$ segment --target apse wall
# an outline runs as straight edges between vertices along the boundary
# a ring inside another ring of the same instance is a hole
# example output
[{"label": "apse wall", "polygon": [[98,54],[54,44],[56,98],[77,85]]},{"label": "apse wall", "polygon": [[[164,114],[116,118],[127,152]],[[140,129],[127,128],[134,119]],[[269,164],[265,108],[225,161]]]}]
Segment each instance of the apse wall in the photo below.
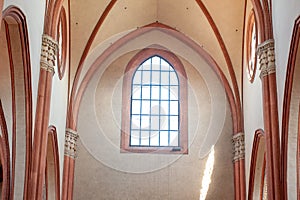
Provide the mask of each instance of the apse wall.
[{"label": "apse wall", "polygon": [[[121,48],[110,54],[106,60],[100,63],[85,91],[80,107],[78,119],[79,151],[75,167],[74,199],[80,199],[85,198],[96,199],[199,199],[201,189],[203,194],[207,187],[207,199],[223,198],[232,199],[234,195],[232,153],[231,139],[232,135],[232,120],[230,110],[222,84],[206,61],[182,43],[161,31],[154,31],[138,37],[127,43]],[[122,98],[122,86],[124,71],[128,63],[135,54],[144,46],[158,47],[168,49],[182,55],[177,55],[183,64],[188,75],[188,135],[189,151],[188,155],[157,154],[149,153],[120,153]],[[93,53],[101,54],[95,48]],[[153,45],[154,41],[163,46]],[[204,181],[204,176],[212,181]],[[94,63],[88,59],[86,63]],[[206,185],[202,181],[210,184]],[[90,56],[95,59],[94,55]]]}]

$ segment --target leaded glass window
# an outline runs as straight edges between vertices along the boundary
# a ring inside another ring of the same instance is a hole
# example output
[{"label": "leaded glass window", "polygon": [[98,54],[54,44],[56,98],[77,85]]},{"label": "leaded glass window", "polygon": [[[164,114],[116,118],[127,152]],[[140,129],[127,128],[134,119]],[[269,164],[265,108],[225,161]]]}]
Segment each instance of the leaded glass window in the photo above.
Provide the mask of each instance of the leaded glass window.
[{"label": "leaded glass window", "polygon": [[180,136],[180,88],[179,79],[177,73],[172,66],[164,58],[157,56],[152,56],[139,65],[132,78],[131,91],[130,125],[130,138],[129,145],[132,146],[159,147],[175,147],[179,146]]}]

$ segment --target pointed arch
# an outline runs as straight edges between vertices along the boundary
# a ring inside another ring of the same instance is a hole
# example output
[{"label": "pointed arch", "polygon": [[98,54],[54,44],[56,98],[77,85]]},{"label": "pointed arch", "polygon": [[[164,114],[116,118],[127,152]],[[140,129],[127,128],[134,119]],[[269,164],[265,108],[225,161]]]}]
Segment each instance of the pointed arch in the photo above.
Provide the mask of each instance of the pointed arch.
[{"label": "pointed arch", "polygon": [[56,127],[52,125],[48,127],[48,137],[47,148],[46,167],[45,174],[46,180],[45,178],[46,192],[47,199],[52,199],[59,200],[60,198],[60,174],[59,155],[58,144]]},{"label": "pointed arch", "polygon": [[1,99],[0,100],[0,130],[1,134],[0,139],[0,159],[2,167],[2,178],[3,176],[2,188],[0,188],[1,191],[2,189],[2,194],[1,199],[6,200],[10,199],[10,183],[11,185],[10,176],[10,157],[9,148],[8,133],[7,126],[3,109]]},{"label": "pointed arch", "polygon": [[[297,64],[300,62],[299,52],[300,42],[300,15],[295,21],[292,37],[290,45],[289,56],[287,65],[286,76],[284,96],[283,104],[282,125],[282,134],[281,138],[282,140],[281,147],[282,151],[281,158],[281,166],[282,170],[281,177],[283,184],[283,193],[284,199],[287,199],[287,195],[288,187],[287,189],[288,163],[288,157],[291,152],[290,151],[288,155],[288,149],[290,141],[289,140],[289,135],[295,133],[290,130],[291,126],[295,126],[291,124],[291,116],[292,110],[297,110],[299,107],[295,108],[297,105],[290,103],[296,99],[300,99],[300,96],[292,95],[296,93],[291,91],[300,90],[299,86],[295,82],[299,79],[298,74],[300,73],[295,73],[299,68]],[[297,171],[298,175],[300,172]]]},{"label": "pointed arch", "polygon": [[[31,74],[31,70],[28,35],[26,18],[23,12],[18,8],[14,6],[10,6],[4,10],[2,22],[5,26],[1,28],[6,31],[6,37],[8,52],[11,80],[12,115],[12,127],[13,125],[12,134],[12,176],[11,193],[10,197],[13,198],[14,189],[15,173],[20,171],[16,169],[16,161],[18,155],[20,158],[24,157],[25,166],[24,173],[20,175],[24,177],[24,183],[23,194],[25,198],[27,196],[28,182],[30,175],[31,152],[32,150],[32,97]],[[22,127],[24,127],[26,133],[24,136],[21,134],[17,134],[17,129]],[[17,148],[24,148],[25,155],[20,156],[17,152]],[[17,140],[25,141],[25,145],[16,147]],[[21,100],[17,100],[16,95],[23,98]]]},{"label": "pointed arch", "polygon": [[250,168],[249,183],[248,200],[253,200],[258,198],[262,194],[261,190],[261,186],[262,178],[265,173],[264,174],[265,166],[265,137],[263,129],[259,129],[255,131],[253,143],[252,148],[251,159]]}]

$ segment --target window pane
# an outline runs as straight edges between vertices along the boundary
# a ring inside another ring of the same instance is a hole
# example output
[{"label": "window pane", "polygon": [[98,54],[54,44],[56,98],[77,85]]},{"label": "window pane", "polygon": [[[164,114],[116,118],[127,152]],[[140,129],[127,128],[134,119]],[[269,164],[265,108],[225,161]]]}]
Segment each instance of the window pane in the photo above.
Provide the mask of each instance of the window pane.
[{"label": "window pane", "polygon": [[144,100],[143,102],[142,100],[142,110],[141,114],[150,114],[150,101],[148,101]]},{"label": "window pane", "polygon": [[159,115],[159,101],[151,101],[151,115]]},{"label": "window pane", "polygon": [[168,131],[161,131],[160,134],[160,146],[169,146],[168,139]]},{"label": "window pane", "polygon": [[152,59],[152,70],[160,70],[160,58],[158,56],[154,56]]},{"label": "window pane", "polygon": [[162,86],[161,89],[161,100],[169,100],[169,87],[167,86]]},{"label": "window pane", "polygon": [[160,95],[160,91],[159,88],[161,87],[157,86],[152,86],[151,89],[152,87],[151,95],[151,99],[153,99],[158,100]]},{"label": "window pane", "polygon": [[143,69],[146,70],[144,69],[149,69],[150,70],[151,63],[151,59],[147,59],[143,64]]},{"label": "window pane", "polygon": [[157,85],[161,84],[160,83],[160,72],[158,71],[152,71],[152,84]]},{"label": "window pane", "polygon": [[159,130],[159,116],[151,116],[151,130]]},{"label": "window pane", "polygon": [[179,100],[178,92],[178,88],[180,87],[176,86],[171,86],[170,89],[170,100]]},{"label": "window pane", "polygon": [[149,116],[141,116],[141,129],[145,130],[149,130],[149,124],[150,126],[149,122],[149,118],[150,120]]},{"label": "window pane", "polygon": [[150,86],[143,86],[142,89],[142,99],[150,99]]},{"label": "window pane", "polygon": [[178,111],[178,101],[170,101],[170,115],[178,115],[179,114]]},{"label": "window pane", "polygon": [[163,59],[161,59],[161,70],[165,71],[169,71],[170,69],[169,63],[168,63]]},{"label": "window pane", "polygon": [[169,101],[161,101],[161,105],[160,114],[163,115],[169,115]]},{"label": "window pane", "polygon": [[136,71],[133,79],[133,84],[140,84],[141,82],[141,71]]},{"label": "window pane", "polygon": [[161,72],[161,84],[164,85],[169,85],[169,72]]},{"label": "window pane", "polygon": [[150,134],[151,134],[150,137],[150,146],[159,146],[159,134],[158,133],[160,132],[156,131],[151,131]]},{"label": "window pane", "polygon": [[160,130],[169,130],[169,120],[168,122],[169,118],[168,116],[160,116]]},{"label": "window pane", "polygon": [[175,72],[170,72],[170,84],[173,85],[178,85],[178,81],[177,76]]},{"label": "window pane", "polygon": [[141,145],[149,146],[149,131],[141,131]]},{"label": "window pane", "polygon": [[140,108],[141,104],[140,106],[141,101],[139,100],[132,100],[132,114],[140,114]]},{"label": "window pane", "polygon": [[140,99],[141,97],[141,87],[139,86],[133,86],[132,91],[132,99]]},{"label": "window pane", "polygon": [[131,129],[140,129],[140,115],[132,115],[131,118]]},{"label": "window pane", "polygon": [[131,145],[139,145],[139,131],[131,131],[130,144]]},{"label": "window pane", "polygon": [[170,146],[178,146],[178,141],[179,137],[178,136],[178,132],[176,131],[170,131]]},{"label": "window pane", "polygon": [[150,76],[151,72],[149,71],[143,71],[142,78],[142,83],[145,84],[149,84],[150,82]]},{"label": "window pane", "polygon": [[170,116],[170,130],[178,130],[178,116]]}]

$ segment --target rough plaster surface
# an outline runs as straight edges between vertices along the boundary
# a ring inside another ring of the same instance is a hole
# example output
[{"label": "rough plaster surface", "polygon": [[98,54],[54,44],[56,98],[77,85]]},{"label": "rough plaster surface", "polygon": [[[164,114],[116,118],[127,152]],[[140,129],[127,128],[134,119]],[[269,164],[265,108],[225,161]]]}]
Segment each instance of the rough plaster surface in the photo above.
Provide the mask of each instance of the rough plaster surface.
[{"label": "rough plaster surface", "polygon": [[[202,78],[201,73],[186,60],[182,59],[189,79],[189,109],[189,128],[189,155],[120,153],[120,143],[122,80],[122,75],[129,60],[137,51],[118,57],[107,68],[98,70],[86,91],[80,108],[78,130],[80,137],[78,157],[76,161],[75,178],[74,199],[173,199],[199,199],[200,192],[207,156],[200,153],[206,140],[215,145],[215,159],[211,181],[206,199],[233,199],[233,176],[231,142],[232,126],[230,112],[225,98],[225,113],[220,109],[221,119],[219,121],[216,112],[212,117],[212,101],[217,97],[210,94],[210,90],[224,94],[217,88],[209,89],[206,81]],[[206,134],[210,126],[219,126],[223,125],[217,139]],[[199,65],[206,64],[201,59]],[[216,85],[221,84],[217,81]]]}]

